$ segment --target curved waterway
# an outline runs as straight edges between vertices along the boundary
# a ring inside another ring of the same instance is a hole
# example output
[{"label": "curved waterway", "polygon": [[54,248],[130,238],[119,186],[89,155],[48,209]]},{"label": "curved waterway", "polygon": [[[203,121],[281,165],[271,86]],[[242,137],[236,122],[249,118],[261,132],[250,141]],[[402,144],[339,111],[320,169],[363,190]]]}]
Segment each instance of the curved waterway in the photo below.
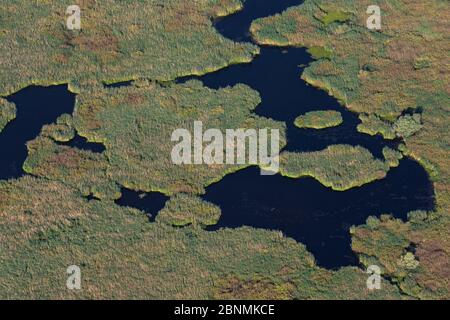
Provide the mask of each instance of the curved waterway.
[{"label": "curved waterway", "polygon": [[[212,232],[224,228],[238,228],[244,226],[282,231],[286,235],[304,244],[315,257],[318,265],[332,269],[359,263],[352,249],[349,228],[353,225],[364,224],[369,215],[391,214],[397,218],[406,220],[408,212],[415,210],[432,210],[434,206],[434,190],[426,172],[417,162],[406,158],[401,161],[399,167],[391,170],[385,179],[343,192],[333,191],[312,178],[293,179],[279,175],[261,177],[259,168],[251,167],[229,175],[207,188],[203,198],[222,207],[222,215],[217,225],[206,228]],[[177,84],[193,79],[199,79],[208,87],[216,89],[243,83],[248,85],[260,93],[262,101],[254,112],[259,115],[285,122],[287,126],[288,145],[284,150],[295,151],[306,151],[321,150],[332,144],[343,144],[360,145],[368,149],[377,157],[382,157],[382,148],[387,145],[395,148],[396,142],[386,141],[379,136],[373,137],[357,132],[358,117],[344,108],[332,97],[323,91],[308,85],[300,77],[304,67],[313,60],[304,48],[281,48],[262,47],[261,52],[252,63],[235,65],[200,77],[189,77],[178,79]],[[222,35],[235,41],[252,41],[248,31],[253,20],[281,12],[290,6],[300,4],[299,0],[246,0],[244,10],[215,22],[215,26]],[[293,123],[297,116],[310,110],[339,110],[343,116],[344,123],[338,127],[320,130],[296,128]],[[142,193],[126,190],[123,197],[116,203],[141,209],[155,219],[155,214],[166,200],[162,195],[149,193],[145,198]]]},{"label": "curved waterway", "polygon": [[[234,65],[216,72],[197,77],[188,77],[177,80],[179,83],[194,79],[199,79],[208,87],[216,89],[243,83],[258,91],[262,100],[255,112],[258,115],[285,122],[287,127],[288,146],[283,150],[292,151],[315,151],[322,150],[332,144],[339,144],[360,145],[371,151],[375,157],[382,158],[382,150],[385,145],[396,147],[397,141],[386,141],[379,135],[374,137],[358,132],[356,128],[360,121],[357,115],[349,111],[340,105],[337,100],[324,91],[311,86],[301,79],[302,70],[313,60],[304,48],[289,47],[285,48],[262,46],[260,55],[256,57],[252,63]],[[272,15],[281,12],[290,6],[297,5],[303,1],[294,0],[246,0],[244,10],[233,15],[221,19],[215,22],[215,27],[222,35],[235,41],[253,42],[249,32],[251,22],[258,18]],[[297,128],[294,124],[295,118],[307,112],[317,110],[336,110],[341,113],[344,121],[340,126],[318,130]]]},{"label": "curved waterway", "polygon": [[[400,166],[391,170],[385,179],[344,192],[333,191],[311,178],[293,179],[280,176],[261,176],[258,169],[254,167],[227,176],[219,182],[208,187],[204,199],[219,205],[222,210],[222,215],[217,225],[207,228],[212,231],[222,228],[237,228],[242,226],[278,230],[304,244],[315,257],[318,265],[331,269],[358,264],[357,258],[351,249],[350,226],[364,224],[368,216],[388,213],[405,221],[409,212],[415,210],[432,210],[434,206],[434,191],[426,171],[416,162],[410,159],[400,161]],[[254,113],[286,123],[288,144],[285,150],[302,152],[321,150],[332,144],[346,144],[363,146],[381,159],[383,146],[395,147],[397,141],[386,141],[380,136],[373,137],[358,132],[356,127],[360,122],[357,115],[347,110],[325,92],[309,85],[300,78],[305,66],[313,60],[304,48],[279,48],[262,46],[260,55],[251,63],[235,65],[206,76],[181,79],[180,83],[193,78],[201,80],[207,87],[218,88],[245,83],[260,93],[262,101]],[[270,1],[246,0],[244,10],[216,22],[215,26],[222,35],[235,41],[252,41],[249,31],[252,20],[282,12],[290,6],[301,4],[298,0],[274,0]],[[294,119],[307,111],[332,109],[341,112],[344,122],[340,126],[321,130],[301,129],[294,126]]]}]

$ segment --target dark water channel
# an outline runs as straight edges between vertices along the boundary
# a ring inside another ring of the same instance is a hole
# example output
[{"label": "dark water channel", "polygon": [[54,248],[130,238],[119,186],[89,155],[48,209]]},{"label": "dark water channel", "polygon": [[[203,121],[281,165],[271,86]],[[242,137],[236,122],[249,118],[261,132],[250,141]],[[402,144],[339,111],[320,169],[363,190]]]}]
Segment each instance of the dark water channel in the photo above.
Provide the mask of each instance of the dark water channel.
[{"label": "dark water channel", "polygon": [[[398,168],[392,169],[385,179],[344,192],[337,192],[325,187],[312,178],[292,179],[280,176],[261,176],[257,168],[249,168],[228,176],[219,182],[207,188],[205,199],[219,205],[222,210],[222,216],[218,224],[208,230],[246,226],[282,231],[286,235],[304,244],[315,257],[319,265],[329,268],[336,268],[347,265],[357,265],[357,259],[351,249],[349,226],[363,224],[369,215],[388,213],[405,220],[409,211],[421,209],[430,211],[434,206],[434,192],[426,171],[412,159],[404,159]],[[384,145],[395,147],[396,142],[387,142],[379,136],[373,137],[358,132],[355,127],[360,122],[356,114],[351,113],[325,92],[310,86],[300,78],[303,68],[313,60],[304,48],[275,48],[262,46],[260,55],[251,63],[236,65],[198,78],[208,87],[217,88],[243,83],[248,85],[260,93],[263,102],[256,109],[255,114],[286,122],[288,143],[286,151],[312,151],[321,150],[332,144],[360,145],[371,151],[375,157],[381,158]],[[244,11],[220,20],[214,25],[221,34],[235,41],[252,41],[248,32],[251,22],[257,18],[272,15],[301,2],[292,0],[276,0],[270,1],[246,0]],[[320,130],[296,128],[293,123],[296,117],[308,111],[329,109],[340,111],[344,120],[343,124],[337,127]]]}]

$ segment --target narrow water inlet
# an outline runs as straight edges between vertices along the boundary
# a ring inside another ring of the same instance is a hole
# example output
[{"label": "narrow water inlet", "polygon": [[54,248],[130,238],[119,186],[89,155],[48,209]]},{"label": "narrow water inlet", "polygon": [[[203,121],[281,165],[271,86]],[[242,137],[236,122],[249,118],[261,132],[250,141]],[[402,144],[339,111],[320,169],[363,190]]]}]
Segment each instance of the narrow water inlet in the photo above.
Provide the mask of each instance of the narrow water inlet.
[{"label": "narrow water inlet", "polygon": [[135,208],[145,212],[150,222],[154,222],[158,213],[165,205],[165,204],[170,198],[159,192],[151,192],[149,193],[136,191],[123,187],[121,189],[121,198],[115,201],[116,204],[122,206]]},{"label": "narrow water inlet", "polygon": [[58,142],[58,144],[68,146],[70,147],[79,149],[96,153],[101,153],[105,151],[106,149],[104,145],[100,143],[89,142],[85,137],[82,137],[78,135],[77,134],[74,138],[67,142]]}]

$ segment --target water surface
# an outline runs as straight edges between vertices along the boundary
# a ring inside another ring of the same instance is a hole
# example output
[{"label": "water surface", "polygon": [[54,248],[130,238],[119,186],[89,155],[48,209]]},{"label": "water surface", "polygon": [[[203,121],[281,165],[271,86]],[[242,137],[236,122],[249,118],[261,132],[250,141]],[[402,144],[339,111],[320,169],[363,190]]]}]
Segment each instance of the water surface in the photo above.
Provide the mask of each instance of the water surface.
[{"label": "water surface", "polygon": [[75,95],[69,92],[66,85],[58,85],[60,86],[44,87],[30,86],[8,97],[8,101],[15,103],[17,111],[17,116],[14,120],[10,122],[0,134],[0,149],[2,152],[0,159],[0,179],[5,179],[18,178],[24,174],[22,167],[24,162],[28,155],[26,144],[27,142],[36,138],[44,125],[54,123],[59,116],[65,113],[72,114],[75,101]]},{"label": "water surface", "polygon": [[122,188],[121,191],[122,195],[120,199],[116,200],[115,203],[121,206],[130,207],[138,209],[146,213],[148,217],[150,222],[154,222],[158,212],[162,209],[169,198],[163,194],[158,192],[154,192],[148,193],[131,190],[126,188]]},{"label": "water surface", "polygon": [[405,158],[399,167],[391,170],[385,179],[343,192],[335,191],[325,187],[313,178],[291,179],[280,175],[270,176],[261,176],[258,168],[252,167],[227,176],[219,182],[208,187],[204,199],[220,206],[223,212],[218,224],[207,229],[213,231],[222,228],[236,228],[244,226],[282,231],[284,235],[303,243],[316,259],[318,266],[334,269],[348,265],[357,265],[357,259],[351,248],[351,240],[349,230],[350,226],[364,224],[369,215],[393,214],[397,218],[406,220],[408,212],[412,210],[432,210],[434,206],[433,189],[426,172],[417,162]]},{"label": "water surface", "polygon": [[99,143],[89,142],[85,137],[81,137],[77,133],[74,138],[71,140],[67,142],[58,142],[58,144],[63,145],[82,150],[89,151],[96,153],[101,153],[106,150],[105,146],[103,144]]}]

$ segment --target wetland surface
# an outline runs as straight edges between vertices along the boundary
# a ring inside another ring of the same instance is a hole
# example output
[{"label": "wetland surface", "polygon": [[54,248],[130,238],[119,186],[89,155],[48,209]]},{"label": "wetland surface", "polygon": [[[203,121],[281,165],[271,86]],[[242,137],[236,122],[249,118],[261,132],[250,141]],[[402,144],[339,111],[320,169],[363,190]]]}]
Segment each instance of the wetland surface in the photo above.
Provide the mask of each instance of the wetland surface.
[{"label": "wetland surface", "polygon": [[[432,185],[425,170],[413,160],[403,159],[398,168],[393,168],[385,179],[345,192],[338,192],[325,187],[312,178],[291,179],[280,175],[270,176],[260,176],[258,168],[252,167],[227,176],[223,180],[208,187],[204,199],[221,206],[222,214],[218,224],[207,229],[212,231],[222,228],[237,228],[242,226],[278,230],[304,244],[315,257],[319,266],[331,268],[357,264],[357,259],[351,250],[349,229],[351,225],[363,224],[368,216],[388,213],[405,220],[407,212],[414,210],[431,210],[434,206],[434,193]],[[323,149],[332,144],[343,144],[360,145],[368,149],[377,157],[381,157],[381,150],[386,145],[395,146],[396,142],[387,142],[378,136],[374,137],[356,132],[356,126],[359,122],[357,115],[348,111],[325,92],[307,85],[300,77],[302,69],[313,60],[304,48],[289,48],[285,49],[262,47],[260,55],[251,63],[231,66],[217,72],[194,78],[201,80],[207,87],[218,88],[244,83],[261,93],[262,102],[255,111],[259,115],[286,122],[288,142],[285,150],[302,152]],[[17,105],[17,116],[0,134],[0,146],[2,153],[0,168],[0,179],[18,178],[23,174],[22,165],[27,155],[26,142],[35,138],[44,124],[53,123],[62,113],[72,113],[76,97],[68,91],[66,86],[30,87],[6,98]],[[247,0],[243,11],[219,20],[215,23],[217,30],[227,37],[236,41],[251,41],[248,31],[251,21],[257,18],[272,15],[301,2],[290,0],[275,0],[271,1]],[[296,128],[294,124],[295,117],[312,110],[337,110],[343,115],[343,124],[336,127],[320,130]],[[151,215],[152,222],[168,198],[163,195],[154,193],[145,194],[124,189],[122,197],[115,203],[140,209]],[[97,152],[104,151],[103,145],[89,144],[82,137],[77,137],[67,145]],[[192,78],[184,78],[177,81],[183,82]]]}]

